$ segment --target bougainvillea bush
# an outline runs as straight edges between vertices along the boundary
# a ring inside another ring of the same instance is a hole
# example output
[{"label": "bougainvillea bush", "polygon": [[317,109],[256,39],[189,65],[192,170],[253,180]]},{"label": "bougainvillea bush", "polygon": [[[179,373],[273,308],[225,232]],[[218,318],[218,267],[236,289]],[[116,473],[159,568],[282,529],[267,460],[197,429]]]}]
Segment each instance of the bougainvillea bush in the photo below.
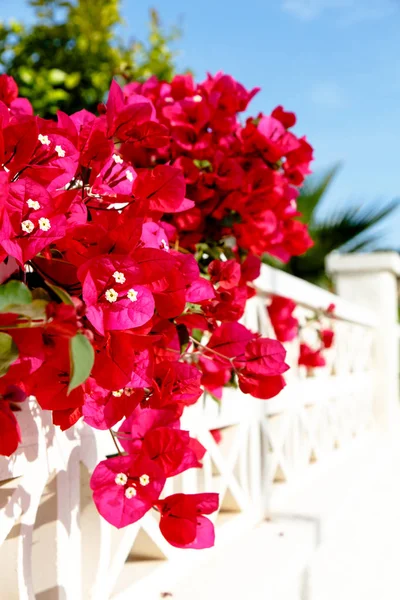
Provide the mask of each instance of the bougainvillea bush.
[{"label": "bougainvillea bush", "polygon": [[[331,304],[324,310],[318,310],[314,316],[307,318],[306,327],[300,325],[299,321],[294,314],[298,305],[292,300],[283,296],[273,295],[267,307],[267,311],[275,332],[277,339],[282,342],[290,342],[296,338],[300,339],[298,362],[299,366],[306,367],[307,374],[313,374],[316,368],[323,367],[327,364],[325,352],[333,346],[335,338],[335,334],[330,321],[335,309],[335,305]],[[304,339],[304,335],[307,331],[314,333],[313,338],[313,346]]]},{"label": "bougainvillea bush", "polygon": [[309,167],[313,152],[307,141],[290,132],[296,117],[279,107],[269,116],[259,115],[240,124],[238,117],[258,90],[247,91],[231,77],[219,74],[196,86],[190,76],[177,76],[170,84],[151,79],[145,84],[131,84],[122,89],[113,81],[106,104],[99,104],[97,117],[84,109],[72,115],[58,113],[57,122],[36,117],[27,101],[19,97],[16,83],[6,75],[0,76],[0,218],[0,453],[10,456],[22,439],[15,413],[26,397],[34,398],[42,409],[51,411],[54,424],[65,431],[79,420],[96,429],[111,431],[117,453],[98,464],[91,478],[94,502],[103,517],[118,528],[134,523],[152,508],[160,513],[160,531],[173,546],[201,548],[214,544],[213,523],[206,517],[218,508],[217,493],[161,497],[166,479],[200,465],[206,449],[179,426],[184,409],[197,402],[205,390],[219,400],[225,385],[237,385],[245,393],[264,400],[277,395],[284,386],[285,350],[279,341],[261,337],[239,323],[260,270],[260,255],[267,252],[285,260],[306,250],[311,244],[305,226],[296,220],[296,195]]}]

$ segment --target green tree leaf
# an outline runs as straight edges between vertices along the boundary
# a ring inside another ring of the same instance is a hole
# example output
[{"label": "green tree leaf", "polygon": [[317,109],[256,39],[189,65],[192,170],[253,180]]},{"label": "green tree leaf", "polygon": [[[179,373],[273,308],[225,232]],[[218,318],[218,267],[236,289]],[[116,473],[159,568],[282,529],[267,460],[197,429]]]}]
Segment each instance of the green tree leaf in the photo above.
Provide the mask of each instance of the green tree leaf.
[{"label": "green tree leaf", "polygon": [[32,303],[32,295],[30,291],[27,286],[23,283],[15,280],[12,280],[7,283],[3,285],[0,285],[0,312],[7,312],[7,309],[14,305],[24,305]]},{"label": "green tree leaf", "polygon": [[64,304],[73,305],[75,305],[74,304],[70,295],[62,288],[53,284],[46,282],[48,286],[58,297]]},{"label": "green tree leaf", "polygon": [[10,335],[6,333],[0,332],[0,377],[5,375],[11,365],[18,357],[18,349],[13,339]]},{"label": "green tree leaf", "polygon": [[89,376],[94,363],[94,350],[89,340],[82,333],[77,333],[70,341],[70,356],[71,374],[68,392],[69,393],[84,383]]},{"label": "green tree leaf", "polygon": [[113,77],[117,77],[121,83],[146,78],[153,74],[162,79],[170,80],[174,73],[175,52],[170,47],[181,34],[175,26],[165,31],[155,10],[151,11],[147,40],[132,43],[123,38],[120,34],[123,23],[120,12],[120,0],[28,0],[28,4],[34,9],[34,20],[27,26],[21,22],[0,23],[0,72],[5,72],[14,77],[20,89],[20,95],[29,99],[37,113],[44,117],[53,117],[59,109],[69,114],[84,108],[95,113],[97,104],[104,100]]}]

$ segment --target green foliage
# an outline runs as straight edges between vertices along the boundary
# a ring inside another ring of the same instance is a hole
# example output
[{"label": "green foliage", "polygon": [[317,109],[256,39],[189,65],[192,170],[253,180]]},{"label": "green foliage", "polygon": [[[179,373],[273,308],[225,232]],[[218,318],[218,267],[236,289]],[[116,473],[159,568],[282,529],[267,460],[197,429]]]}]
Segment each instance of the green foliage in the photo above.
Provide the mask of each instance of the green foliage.
[{"label": "green foliage", "polygon": [[6,333],[0,332],[0,377],[6,374],[8,370],[11,365],[18,357],[18,349],[13,339],[10,335]]},{"label": "green foliage", "polygon": [[14,280],[12,280],[7,283],[0,286],[0,312],[11,312],[10,309],[16,305],[27,305],[31,303],[32,299],[32,293],[24,283]]},{"label": "green foliage", "polygon": [[291,258],[287,265],[283,265],[274,259],[265,259],[270,265],[281,268],[296,276],[326,288],[331,288],[331,282],[325,272],[325,260],[328,254],[334,251],[341,250],[348,252],[358,252],[369,251],[380,247],[379,239],[383,233],[377,226],[385,223],[399,206],[399,202],[395,200],[383,206],[368,205],[358,206],[339,206],[330,210],[323,219],[317,219],[316,214],[324,198],[325,194],[341,166],[335,165],[320,177],[314,177],[306,181],[298,200],[298,206],[303,215],[301,220],[308,224],[310,234],[314,242],[314,246],[301,256]]},{"label": "green foliage", "polygon": [[120,0],[28,0],[35,13],[35,23],[28,27],[19,22],[0,23],[0,70],[14,76],[20,89],[20,95],[28,98],[36,111],[44,117],[53,116],[58,109],[70,113],[86,108],[95,112],[98,102],[103,101],[113,76],[124,81],[141,80],[153,74],[167,80],[173,76],[175,55],[169,46],[181,33],[175,28],[168,32],[164,32],[157,13],[152,9],[148,42],[137,41],[132,44],[123,41],[117,34],[117,27],[123,24],[120,14]]},{"label": "green foliage", "polygon": [[86,381],[89,376],[94,363],[94,350],[89,340],[82,333],[77,333],[70,341],[70,352],[71,374],[68,392],[69,393]]}]

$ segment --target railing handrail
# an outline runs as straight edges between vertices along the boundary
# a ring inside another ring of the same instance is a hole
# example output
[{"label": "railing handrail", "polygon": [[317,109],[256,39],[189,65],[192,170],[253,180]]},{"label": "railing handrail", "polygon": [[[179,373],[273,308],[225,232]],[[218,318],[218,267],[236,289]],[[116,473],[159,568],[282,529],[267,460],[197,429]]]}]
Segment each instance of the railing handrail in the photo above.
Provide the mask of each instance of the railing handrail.
[{"label": "railing handrail", "polygon": [[377,315],[371,310],[358,304],[353,303],[317,286],[285,272],[266,265],[262,265],[260,275],[254,282],[257,292],[263,294],[274,294],[286,297],[291,299],[302,306],[315,310],[325,309],[331,304],[335,305],[334,317],[368,327],[376,327],[378,323]]}]

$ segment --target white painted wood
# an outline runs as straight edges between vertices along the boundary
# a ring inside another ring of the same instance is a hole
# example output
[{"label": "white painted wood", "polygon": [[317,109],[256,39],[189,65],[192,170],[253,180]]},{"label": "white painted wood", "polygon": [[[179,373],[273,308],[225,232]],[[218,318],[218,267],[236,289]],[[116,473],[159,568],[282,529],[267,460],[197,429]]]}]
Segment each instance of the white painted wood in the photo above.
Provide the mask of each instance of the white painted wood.
[{"label": "white painted wood", "polygon": [[339,294],[344,298],[349,299],[375,312],[378,322],[376,337],[375,357],[377,378],[376,385],[377,394],[375,398],[374,408],[376,416],[381,426],[397,434],[400,423],[399,394],[399,364],[400,358],[398,332],[398,283],[397,279],[400,274],[400,258],[398,254],[393,252],[383,253],[355,255],[343,255],[335,254],[328,257],[327,266],[328,271],[333,275]]},{"label": "white painted wood", "polygon": [[[242,322],[252,330],[275,338],[266,308],[271,294],[286,295],[298,303],[296,315],[302,325],[302,337],[312,344],[316,341],[315,327],[307,319],[331,303],[337,305],[333,322],[336,338],[334,348],[327,353],[327,366],[313,373],[297,366],[299,340],[286,344],[287,360],[291,367],[287,375],[287,387],[278,397],[267,402],[250,398],[236,389],[227,389],[219,405],[207,395],[185,413],[181,426],[198,438],[207,450],[202,469],[190,471],[168,482],[164,495],[181,491],[189,493],[212,491],[220,492],[222,507],[214,517],[219,548],[279,509],[281,490],[299,488],[316,466],[323,471],[339,447],[342,454],[347,452],[354,440],[373,428],[377,417],[373,402],[382,394],[376,394],[376,383],[383,384],[382,375],[376,373],[383,367],[375,352],[376,339],[382,345],[385,338],[376,334],[376,325],[381,317],[377,306],[368,308],[357,298],[357,304],[329,293],[274,269],[264,267],[256,283],[257,295],[250,300]],[[157,514],[148,513],[140,522],[119,533],[96,515],[92,505],[83,510],[90,496],[86,480],[80,476],[81,463],[90,471],[108,454],[116,451],[108,432],[97,432],[80,423],[64,434],[53,428],[49,413],[39,411],[35,403],[31,401],[18,416],[23,434],[23,444],[14,457],[0,459],[0,498],[7,495],[8,502],[0,514],[0,561],[5,556],[12,560],[15,538],[9,536],[20,522],[16,565],[2,569],[2,590],[7,590],[7,600],[33,600],[38,589],[47,593],[46,600],[78,600],[145,599],[145,591],[156,589],[159,574],[163,572],[163,581],[173,580],[202,562],[208,553],[180,551],[169,546],[159,532]],[[56,474],[56,556],[43,556],[43,565],[48,560],[56,561],[56,578],[51,589],[44,590],[39,572],[32,575],[32,536],[43,491],[52,475]],[[91,578],[88,582],[82,572],[83,548],[91,553]],[[210,432],[214,429],[221,429],[222,442],[217,444]],[[18,590],[11,582],[16,569],[18,573]]]}]

